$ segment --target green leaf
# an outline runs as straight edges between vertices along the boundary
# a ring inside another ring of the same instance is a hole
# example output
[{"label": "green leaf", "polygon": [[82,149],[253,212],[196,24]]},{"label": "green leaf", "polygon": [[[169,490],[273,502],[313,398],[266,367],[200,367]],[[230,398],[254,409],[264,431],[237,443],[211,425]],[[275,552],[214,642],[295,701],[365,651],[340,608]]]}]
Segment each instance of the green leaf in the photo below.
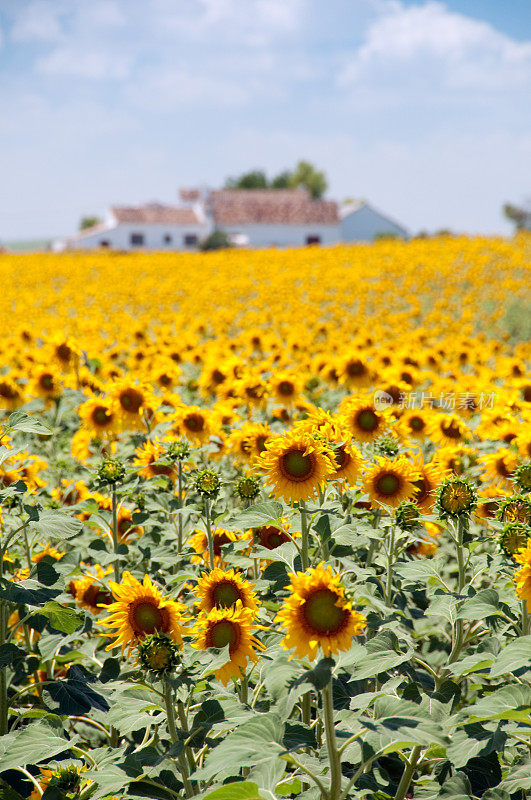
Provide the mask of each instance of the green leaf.
[{"label": "green leaf", "polygon": [[2,772],[20,766],[25,767],[29,764],[38,764],[48,760],[67,750],[78,741],[77,735],[68,740],[58,736],[54,729],[43,723],[36,722],[15,732],[7,734],[0,738],[0,761]]},{"label": "green leaf", "polygon": [[192,777],[204,780],[216,776],[221,773],[227,776],[238,775],[242,766],[253,766],[277,758],[283,751],[282,739],[284,726],[279,715],[273,712],[259,714],[255,717],[243,723],[233,732],[228,734],[214,750],[208,756],[204,767],[196,772]]},{"label": "green leaf", "polygon": [[92,707],[104,711],[109,711],[109,705],[104,697],[96,692],[83,680],[67,678],[66,680],[54,681],[45,685],[45,692],[50,696],[51,700],[48,704],[49,708],[57,714],[78,715],[85,715]]},{"label": "green leaf", "polygon": [[12,664],[18,661],[24,660],[26,653],[11,642],[10,643],[4,644],[0,646],[0,667],[4,667]]},{"label": "green leaf", "polygon": [[46,426],[37,419],[21,411],[10,413],[6,430],[13,431],[18,431],[37,434],[43,436],[51,436],[53,432],[50,428]]},{"label": "green leaf", "polygon": [[83,528],[83,523],[77,518],[65,513],[54,511],[42,511],[39,520],[30,523],[29,527],[38,531],[45,539],[70,539],[77,535]]},{"label": "green leaf", "polygon": [[54,600],[50,600],[40,609],[40,613],[48,618],[52,627],[57,630],[67,634],[73,633],[76,629],[82,625],[84,621],[84,616],[80,614],[70,607],[63,606]]},{"label": "green leaf", "polygon": [[265,525],[275,525],[280,526],[280,521],[283,511],[283,507],[281,503],[276,501],[272,501],[253,505],[222,524],[229,529],[244,530]]},{"label": "green leaf", "polygon": [[470,782],[467,777],[467,776],[460,772],[446,780],[440,792],[439,797],[444,798],[444,800],[464,800],[471,797],[472,793]]},{"label": "green leaf", "polygon": [[311,747],[316,748],[317,744],[314,730],[308,726],[300,723],[294,723],[286,722],[283,740],[283,744],[286,751],[296,750],[302,747]]},{"label": "green leaf", "polygon": [[510,769],[506,778],[501,781],[499,788],[503,789],[511,794],[519,790],[531,790],[531,759],[528,758],[525,762]]},{"label": "green leaf", "polygon": [[261,797],[256,783],[245,781],[236,781],[225,785],[213,791],[203,795],[202,800],[256,800]]},{"label": "green leaf", "polygon": [[16,583],[2,579],[0,581],[0,596],[8,601],[13,603],[34,606],[39,606],[52,598],[61,594],[60,590],[44,588],[36,580],[27,580]]},{"label": "green leaf", "polygon": [[489,677],[497,677],[504,674],[509,674],[524,667],[531,668],[531,634],[512,641],[500,652],[490,670]]},{"label": "green leaf", "polygon": [[464,601],[457,615],[457,618],[469,620],[480,620],[488,617],[501,615],[502,613],[500,609],[499,596],[497,592],[493,589],[482,589],[475,596]]},{"label": "green leaf", "polygon": [[461,719],[468,719],[472,721],[484,719],[495,719],[514,720],[528,723],[531,709],[531,686],[519,684],[506,686],[481,699],[471,706],[461,711],[459,715]]}]

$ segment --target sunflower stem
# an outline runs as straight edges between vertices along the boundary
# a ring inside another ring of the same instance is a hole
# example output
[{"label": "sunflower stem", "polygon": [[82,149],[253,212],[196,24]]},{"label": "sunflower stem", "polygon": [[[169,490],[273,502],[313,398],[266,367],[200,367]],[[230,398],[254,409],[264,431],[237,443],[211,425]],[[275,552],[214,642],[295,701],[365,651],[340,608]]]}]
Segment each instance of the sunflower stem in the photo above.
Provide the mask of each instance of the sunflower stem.
[{"label": "sunflower stem", "polygon": [[393,570],[395,551],[395,525],[393,520],[390,530],[389,541],[387,556],[387,571],[386,578],[385,601],[387,606],[390,606],[392,597],[392,588]]},{"label": "sunflower stem", "polygon": [[[460,596],[464,590],[466,576],[465,573],[465,562],[463,552],[464,547],[463,542],[464,534],[466,527],[466,521],[459,519],[457,526],[455,539],[457,547],[458,579],[458,592]],[[454,663],[458,658],[463,645],[464,627],[464,621],[461,619],[457,619],[454,627],[453,644],[451,652],[448,660],[448,664]]]},{"label": "sunflower stem", "polygon": [[522,624],[521,628],[522,632],[522,637],[530,633],[531,633],[531,616],[527,609],[527,603],[525,599],[523,599],[521,605]]},{"label": "sunflower stem", "polygon": [[[170,683],[166,680],[163,681],[164,689],[164,697],[167,715],[168,727],[172,743],[178,742],[178,735],[176,726],[175,709],[172,690]],[[182,778],[185,791],[187,798],[192,797],[194,793],[192,786],[189,780],[188,766],[183,749],[177,758]]]},{"label": "sunflower stem", "polygon": [[215,562],[214,543],[211,522],[211,517],[210,498],[206,495],[204,499],[204,504],[206,523],[206,529],[208,545],[209,554],[209,558],[211,570],[214,570],[215,566]]},{"label": "sunflower stem", "polygon": [[411,755],[402,775],[394,800],[404,800],[405,797],[408,790],[420,756],[421,751],[421,747],[417,745],[412,750]]},{"label": "sunflower stem", "polygon": [[304,501],[299,501],[299,507],[301,518],[301,560],[302,570],[305,571],[309,568],[309,533],[307,515],[307,510]]},{"label": "sunflower stem", "polygon": [[333,695],[333,679],[331,675],[329,683],[322,689],[324,718],[326,735],[326,740],[330,770],[330,783],[329,796],[330,800],[338,800],[341,792],[342,773],[341,768],[341,757],[337,745],[334,722]]},{"label": "sunflower stem", "polygon": [[[117,555],[119,545],[118,534],[118,514],[116,488],[113,483],[112,490],[112,531],[111,529],[113,544],[114,554]],[[113,565],[115,581],[119,584],[121,577],[120,563],[118,559],[114,559]]]},{"label": "sunflower stem", "polygon": [[[183,461],[179,460],[178,467],[178,507],[180,511],[183,506],[183,496],[182,492],[183,488],[183,473],[182,462]],[[183,514],[179,513],[178,518],[178,548],[179,554],[181,554],[183,545],[183,524],[182,515]]]}]

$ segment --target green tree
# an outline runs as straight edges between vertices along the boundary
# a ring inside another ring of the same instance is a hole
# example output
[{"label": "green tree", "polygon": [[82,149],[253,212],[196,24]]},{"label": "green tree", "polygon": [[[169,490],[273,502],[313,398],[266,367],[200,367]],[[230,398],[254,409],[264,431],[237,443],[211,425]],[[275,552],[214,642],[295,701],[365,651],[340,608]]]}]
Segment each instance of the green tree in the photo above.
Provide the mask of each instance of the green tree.
[{"label": "green tree", "polygon": [[515,223],[517,230],[523,230],[527,228],[527,226],[531,224],[531,211],[526,211],[525,209],[517,207],[507,203],[503,207],[504,215],[510,220]]},{"label": "green tree", "polygon": [[254,170],[235,178],[228,178],[225,184],[225,188],[236,189],[264,189],[268,188],[268,181],[265,172],[262,170]]},{"label": "green tree", "polygon": [[317,170],[310,162],[300,160],[298,163],[292,175],[291,186],[296,187],[302,186],[307,189],[314,199],[321,198],[328,186],[327,180],[324,172]]},{"label": "green tree", "polygon": [[96,216],[85,216],[81,218],[79,225],[79,230],[84,230],[92,227],[100,223],[101,219]]},{"label": "green tree", "polygon": [[292,188],[293,184],[293,173],[288,170],[285,170],[272,179],[270,184],[270,188],[277,189],[283,189]]},{"label": "green tree", "polygon": [[200,250],[205,251],[209,251],[229,248],[231,245],[228,234],[222,230],[215,230],[202,241],[200,245]]}]

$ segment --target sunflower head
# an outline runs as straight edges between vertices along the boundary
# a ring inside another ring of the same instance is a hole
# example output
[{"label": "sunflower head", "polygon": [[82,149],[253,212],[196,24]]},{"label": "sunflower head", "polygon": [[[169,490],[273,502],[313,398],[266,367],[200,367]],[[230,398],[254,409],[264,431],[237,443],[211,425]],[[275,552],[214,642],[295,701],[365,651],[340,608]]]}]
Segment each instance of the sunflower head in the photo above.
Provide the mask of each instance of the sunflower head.
[{"label": "sunflower head", "polygon": [[254,500],[260,493],[260,482],[258,478],[253,476],[241,476],[237,481],[235,487],[235,491],[239,496],[241,500],[248,500],[246,501]]},{"label": "sunflower head", "polygon": [[363,484],[364,490],[368,493],[373,506],[389,506],[397,508],[403,500],[410,499],[414,495],[415,489],[414,481],[418,476],[416,471],[403,455],[395,459],[378,458],[376,463],[368,470],[364,477]]},{"label": "sunflower head", "polygon": [[253,589],[254,585],[243,579],[240,573],[233,569],[227,570],[216,568],[208,573],[202,573],[197,584],[197,590],[200,600],[200,607],[202,611],[209,612],[215,608],[227,608],[234,607],[239,601],[244,608],[249,608],[257,614],[258,606]]},{"label": "sunflower head", "polygon": [[141,665],[146,671],[158,676],[172,672],[180,663],[180,657],[179,646],[165,633],[157,631],[156,632],[145,636],[138,644],[138,658]]},{"label": "sunflower head", "polygon": [[517,467],[514,473],[514,481],[519,490],[526,493],[531,491],[531,461],[527,461]]},{"label": "sunflower head", "polygon": [[108,457],[103,460],[98,469],[98,476],[101,482],[105,484],[115,484],[119,482],[124,478],[126,471],[125,467],[121,461],[116,458]]},{"label": "sunflower head", "polygon": [[287,632],[282,642],[283,646],[287,649],[295,648],[295,654],[301,657],[308,656],[311,660],[315,658],[320,647],[327,658],[330,654],[350,649],[352,637],[361,633],[366,625],[366,618],[354,610],[351,603],[345,596],[345,591],[340,581],[340,576],[333,573],[332,568],[321,563],[317,567],[290,575],[290,594],[277,615],[276,620]]},{"label": "sunflower head", "polygon": [[194,483],[196,491],[197,491],[204,496],[212,498],[216,497],[221,487],[221,482],[219,476],[215,471],[208,469],[204,469],[196,475]]},{"label": "sunflower head", "polygon": [[419,509],[416,503],[406,500],[401,502],[396,511],[395,519],[398,527],[404,531],[410,532],[418,529],[422,527],[422,523],[420,519]]},{"label": "sunflower head", "polygon": [[498,541],[501,549],[508,556],[512,558],[523,548],[525,548],[530,538],[530,529],[528,525],[516,523],[508,523],[500,532]]},{"label": "sunflower head", "polygon": [[188,458],[190,454],[190,443],[184,438],[178,439],[180,440],[170,442],[167,448],[167,455],[170,460],[175,461],[182,461]]},{"label": "sunflower head", "polygon": [[291,502],[309,499],[315,495],[318,488],[335,473],[336,467],[332,450],[323,442],[306,432],[295,431],[276,437],[266,445],[266,449],[262,455],[260,463],[265,470],[269,481],[273,486],[273,494],[277,497],[282,497]]},{"label": "sunflower head", "polygon": [[467,480],[454,476],[443,481],[437,492],[435,508],[441,519],[465,517],[472,512],[477,505],[478,501],[478,497],[475,487]]}]

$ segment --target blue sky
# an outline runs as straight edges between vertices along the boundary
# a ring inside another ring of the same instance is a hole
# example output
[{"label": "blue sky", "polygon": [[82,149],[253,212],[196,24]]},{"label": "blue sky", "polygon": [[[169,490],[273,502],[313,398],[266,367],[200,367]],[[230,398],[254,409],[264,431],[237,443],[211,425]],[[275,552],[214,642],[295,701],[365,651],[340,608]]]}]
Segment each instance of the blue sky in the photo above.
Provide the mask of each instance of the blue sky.
[{"label": "blue sky", "polygon": [[0,0],[0,201],[0,239],[70,234],[84,213],[103,213],[111,203],[176,202],[178,186],[220,185],[226,177],[259,166],[274,174],[305,157],[327,172],[331,198],[363,197],[414,231],[444,227],[467,232],[506,233],[511,230],[500,212],[504,201],[522,202],[531,196],[531,2],[525,0],[271,0]]}]

